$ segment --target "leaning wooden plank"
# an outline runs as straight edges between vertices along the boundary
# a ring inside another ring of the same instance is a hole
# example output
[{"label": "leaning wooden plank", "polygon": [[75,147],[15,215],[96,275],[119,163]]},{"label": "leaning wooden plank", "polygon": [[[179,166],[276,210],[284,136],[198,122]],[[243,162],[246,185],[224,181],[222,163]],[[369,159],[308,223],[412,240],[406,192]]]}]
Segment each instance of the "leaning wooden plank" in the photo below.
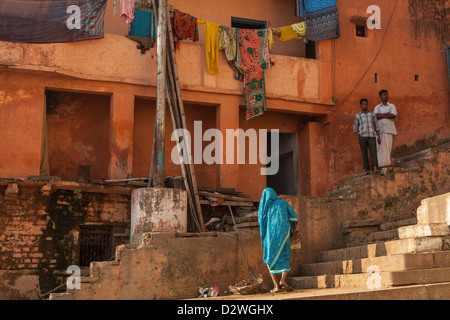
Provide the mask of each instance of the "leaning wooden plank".
[{"label": "leaning wooden plank", "polygon": [[[190,212],[194,223],[198,231],[201,232],[203,227],[200,224],[192,196],[191,187],[188,182],[185,165],[183,160],[183,156],[181,153],[181,148],[177,142],[178,154],[180,161],[182,172],[183,177],[185,182],[185,188],[187,192],[188,198],[188,203],[190,207]],[[180,137],[177,130],[177,122],[176,118],[177,114],[177,110],[174,105],[176,103],[173,90],[173,80],[170,72],[168,72],[169,76],[168,81],[166,88],[168,92],[167,93],[169,108],[176,140],[178,142],[180,142]],[[171,67],[168,63],[168,70],[170,71]],[[182,136],[183,140],[186,138]]]},{"label": "leaning wooden plank", "polygon": [[[174,78],[175,85],[175,89],[178,100],[178,105],[180,113],[181,119],[182,128],[187,128],[186,123],[184,109],[183,100],[182,100],[180,84],[175,54],[173,41],[168,41],[171,58],[170,62],[172,65],[172,70]],[[188,166],[189,172],[188,176],[192,182],[192,187],[194,195],[195,203],[197,210],[199,221],[201,225],[202,231],[205,231],[203,217],[198,192],[198,188],[191,155],[189,149],[188,150],[189,154],[188,155],[191,161],[189,161]],[[172,31],[171,26],[170,19],[167,19],[167,25],[168,29],[169,39],[173,39]],[[168,6],[166,6],[167,16],[171,14]]]},{"label": "leaning wooden plank", "polygon": [[199,191],[199,195],[213,198],[217,198],[229,200],[236,201],[248,201],[248,199],[244,198],[231,196],[229,195],[225,195],[218,193],[212,193],[203,191]]},{"label": "leaning wooden plank", "polygon": [[[185,147],[186,141],[183,129],[179,132],[176,130],[182,128],[181,121],[179,115],[179,111],[177,107],[178,100],[176,99],[176,95],[174,89],[175,85],[173,77],[172,66],[169,62],[167,65],[168,74],[167,83],[167,93],[169,108],[176,140],[177,142],[178,154],[180,161],[185,188],[187,192],[188,196],[188,201],[190,208],[190,213],[198,232],[203,232],[204,227],[201,223],[198,218],[199,214],[196,209],[195,200],[192,194],[192,186],[189,179],[185,162],[183,158],[182,149],[180,146],[180,138],[182,138],[181,142]],[[168,58],[170,62],[170,56],[168,51]],[[168,40],[170,42],[170,34]],[[184,147],[183,150],[187,150]]]},{"label": "leaning wooden plank", "polygon": [[[245,217],[235,217],[235,220],[237,224],[247,222],[257,222],[258,220],[258,216],[249,216]],[[226,223],[228,224],[232,224],[233,222],[231,217],[229,216],[227,216],[226,219]]]},{"label": "leaning wooden plank", "polygon": [[[221,203],[217,205],[223,206],[227,206],[229,205],[235,207],[235,206],[248,207],[253,207],[253,202],[246,202],[228,201],[224,201]],[[211,202],[208,200],[200,200],[200,204],[205,205],[211,205]]]},{"label": "leaning wooden plank", "polygon": [[66,181],[57,181],[52,183],[52,190],[66,190],[88,192],[95,193],[112,194],[127,195],[131,195],[131,193],[135,188],[131,187],[113,186],[95,185],[91,184],[74,182]]},{"label": "leaning wooden plank", "polygon": [[156,138],[157,132],[156,119],[155,117],[154,131],[153,136],[152,153],[151,158],[151,162],[149,176],[147,184],[147,187],[152,187],[153,185],[154,168],[156,159]]},{"label": "leaning wooden plank", "polygon": [[[110,183],[121,182],[138,181],[144,181],[149,179],[147,178],[126,178],[122,179],[116,179],[104,180],[105,183]],[[98,182],[97,180],[96,182]]]},{"label": "leaning wooden plank", "polygon": [[248,198],[251,196],[249,195],[243,194],[242,192],[238,191],[233,188],[217,188],[216,191],[220,193],[226,194],[233,195],[241,197]]}]

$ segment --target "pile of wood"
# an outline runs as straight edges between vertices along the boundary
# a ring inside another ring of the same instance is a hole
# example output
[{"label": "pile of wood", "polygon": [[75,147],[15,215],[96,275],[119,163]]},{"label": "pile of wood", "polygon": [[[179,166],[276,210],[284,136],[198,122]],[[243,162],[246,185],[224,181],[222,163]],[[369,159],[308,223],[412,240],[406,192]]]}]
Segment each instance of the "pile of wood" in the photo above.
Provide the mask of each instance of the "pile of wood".
[{"label": "pile of wood", "polygon": [[211,188],[199,187],[199,196],[201,197],[200,202],[203,206],[209,204],[212,206],[222,205],[223,206],[243,207],[247,209],[255,207],[255,201],[248,198],[251,196],[242,193],[231,188],[219,188],[213,189]]},{"label": "pile of wood", "polygon": [[[235,223],[238,231],[259,231],[258,216],[258,211],[248,211],[237,210],[239,216],[234,216]],[[231,216],[226,216],[226,222],[224,226],[225,231],[229,232],[232,231],[237,231],[234,225],[233,220]]]},{"label": "pile of wood", "polygon": [[214,189],[210,188],[199,187],[199,193],[202,205],[221,206],[228,206],[228,213],[220,219],[218,218],[214,218],[216,221],[214,231],[224,231],[229,232],[238,230],[245,231],[255,231],[259,230],[258,217],[258,201],[250,200],[250,196],[242,193],[231,188],[218,188]]}]

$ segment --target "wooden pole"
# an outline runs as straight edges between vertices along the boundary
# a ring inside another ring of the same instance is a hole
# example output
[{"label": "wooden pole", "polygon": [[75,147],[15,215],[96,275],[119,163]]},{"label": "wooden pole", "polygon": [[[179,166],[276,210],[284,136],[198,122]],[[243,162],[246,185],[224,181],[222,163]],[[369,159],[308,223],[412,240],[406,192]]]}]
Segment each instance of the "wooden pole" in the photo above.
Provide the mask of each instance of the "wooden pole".
[{"label": "wooden pole", "polygon": [[151,156],[151,160],[150,171],[148,181],[148,187],[152,187],[153,185],[154,168],[155,164],[156,152],[156,137],[157,133],[156,128],[157,128],[156,121],[155,119],[154,131],[153,136],[152,152]]},{"label": "wooden pole", "polygon": [[[170,19],[170,10],[167,4],[167,0],[152,0],[152,4],[155,13],[158,12],[158,15],[155,14],[156,22],[159,28],[167,28],[166,36],[166,40],[170,44],[161,52],[158,45],[158,75],[157,90],[158,98],[162,96],[160,92],[162,78],[165,84],[164,89],[166,92],[174,130],[186,128],[185,122],[184,109],[178,75]],[[193,221],[200,232],[204,232],[205,230],[201,209],[199,195],[192,163],[192,157],[190,151],[190,146],[186,142],[183,132],[180,136],[176,134],[177,141],[180,142],[180,138],[182,138],[181,142],[183,146],[183,150],[188,153],[182,155],[180,149],[178,154],[180,158],[182,171],[186,189],[188,196]],[[164,79],[161,75],[160,61],[162,53],[166,55]],[[163,8],[166,12],[165,17],[165,24],[161,23],[162,19],[161,11]],[[160,29],[158,29],[158,37],[157,42],[162,43],[160,36]],[[158,121],[158,127],[154,126],[158,133],[161,132]],[[155,175],[154,182],[154,186],[158,186],[156,181],[157,177]],[[157,157],[156,161],[159,162],[159,155],[157,150]],[[157,107],[161,104],[157,100]],[[185,158],[190,160],[186,163]],[[159,142],[159,135],[157,142]]]},{"label": "wooden pole", "polygon": [[[183,100],[182,100],[180,84],[176,60],[174,44],[171,40],[173,38],[171,25],[169,20],[167,24],[168,30],[169,39],[170,62],[172,66],[172,70],[175,86],[175,92],[177,97],[178,103],[178,109],[180,116],[181,124],[181,128],[186,128],[186,122],[185,117]],[[192,187],[195,204],[196,209],[202,232],[205,231],[203,218],[198,191],[198,188],[196,180],[192,158],[192,154],[190,152],[190,146],[187,146],[186,151],[189,152],[187,156],[190,161],[187,166],[188,172],[187,176],[190,180],[191,185]],[[170,16],[169,8],[167,5],[166,10],[166,15]]]},{"label": "wooden pole", "polygon": [[164,187],[165,175],[165,120],[166,96],[165,98],[166,91],[165,87],[166,83],[166,65],[167,35],[167,0],[159,0],[158,13],[157,42],[157,95],[156,118],[156,157],[155,161],[156,165],[156,172],[153,179],[153,185],[156,187]]}]

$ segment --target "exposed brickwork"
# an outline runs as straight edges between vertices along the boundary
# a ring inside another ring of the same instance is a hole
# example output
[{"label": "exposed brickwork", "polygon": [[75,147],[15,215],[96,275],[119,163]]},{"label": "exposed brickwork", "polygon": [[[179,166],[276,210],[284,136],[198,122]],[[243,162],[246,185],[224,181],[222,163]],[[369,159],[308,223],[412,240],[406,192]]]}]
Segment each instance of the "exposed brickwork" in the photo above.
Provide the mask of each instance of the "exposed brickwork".
[{"label": "exposed brickwork", "polygon": [[[92,223],[120,226],[125,230],[129,229],[130,215],[130,195],[114,195],[65,190],[55,190],[47,196],[43,196],[40,191],[40,186],[31,187],[22,186],[19,182],[17,195],[4,197],[7,186],[0,186],[0,271],[9,271],[12,280],[16,273],[20,273],[26,270],[39,277],[40,293],[48,291],[61,284],[67,267],[72,264],[77,265],[79,260],[79,231],[80,225]],[[27,297],[27,292],[23,292],[23,297]],[[7,292],[3,298],[8,298]]]}]

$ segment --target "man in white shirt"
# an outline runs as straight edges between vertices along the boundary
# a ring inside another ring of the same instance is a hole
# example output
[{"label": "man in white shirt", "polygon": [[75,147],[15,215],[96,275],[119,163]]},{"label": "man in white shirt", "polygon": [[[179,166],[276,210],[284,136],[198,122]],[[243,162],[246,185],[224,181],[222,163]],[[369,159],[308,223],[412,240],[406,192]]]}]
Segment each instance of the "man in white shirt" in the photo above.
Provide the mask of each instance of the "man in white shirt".
[{"label": "man in white shirt", "polygon": [[397,116],[397,112],[396,108],[394,104],[388,102],[388,90],[380,90],[379,95],[382,103],[375,107],[374,112],[377,118],[377,126],[380,133],[381,138],[381,142],[378,146],[377,151],[377,155],[379,168],[386,168],[391,166],[391,155],[392,145],[393,139],[397,134],[396,128],[394,122]]}]

